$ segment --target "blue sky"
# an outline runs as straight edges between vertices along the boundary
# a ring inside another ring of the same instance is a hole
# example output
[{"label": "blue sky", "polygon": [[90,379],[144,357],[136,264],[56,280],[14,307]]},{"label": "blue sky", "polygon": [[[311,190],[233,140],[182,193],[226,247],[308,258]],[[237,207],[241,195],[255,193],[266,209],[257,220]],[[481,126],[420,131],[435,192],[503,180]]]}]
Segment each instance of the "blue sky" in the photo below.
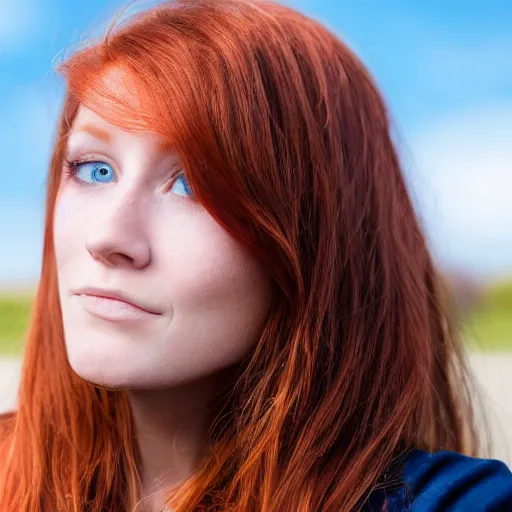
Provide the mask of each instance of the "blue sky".
[{"label": "blue sky", "polygon": [[[375,78],[389,106],[394,123],[395,137],[412,194],[435,256],[444,267],[492,278],[512,274],[512,24],[512,1],[501,0],[286,0],[288,4],[318,19],[339,35],[361,58]],[[98,34],[117,10],[127,3],[116,0],[90,0],[83,2],[64,0],[0,0],[0,108],[1,118],[0,147],[3,163],[0,173],[0,283],[35,281],[38,276],[42,246],[43,207],[45,180],[51,144],[63,89],[62,81],[53,73],[54,66],[85,38]],[[139,1],[135,5],[143,8],[158,2]]]}]

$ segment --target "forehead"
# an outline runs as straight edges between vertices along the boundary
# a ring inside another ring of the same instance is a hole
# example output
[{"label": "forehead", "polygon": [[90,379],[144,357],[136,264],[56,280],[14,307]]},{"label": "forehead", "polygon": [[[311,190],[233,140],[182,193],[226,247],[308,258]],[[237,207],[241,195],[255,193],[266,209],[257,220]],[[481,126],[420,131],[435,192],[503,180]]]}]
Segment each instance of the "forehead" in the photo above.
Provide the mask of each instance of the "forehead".
[{"label": "forehead", "polygon": [[93,124],[102,125],[105,127],[110,124],[101,116],[83,104],[81,104],[78,109],[75,119],[74,123],[74,127],[78,126],[86,122],[92,122]]},{"label": "forehead", "polygon": [[115,132],[122,131],[120,128],[110,123],[101,116],[83,104],[80,105],[71,130],[71,135],[80,132],[90,132],[91,135],[97,136],[100,138],[111,139],[115,134]]}]

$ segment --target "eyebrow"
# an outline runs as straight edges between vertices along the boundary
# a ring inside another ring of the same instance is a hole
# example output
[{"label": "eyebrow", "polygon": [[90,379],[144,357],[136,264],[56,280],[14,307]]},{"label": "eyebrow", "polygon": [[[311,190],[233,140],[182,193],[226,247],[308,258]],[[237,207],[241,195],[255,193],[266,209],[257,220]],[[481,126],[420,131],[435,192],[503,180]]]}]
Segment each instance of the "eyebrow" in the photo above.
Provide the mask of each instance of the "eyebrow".
[{"label": "eyebrow", "polygon": [[110,134],[105,130],[94,125],[85,123],[87,124],[80,125],[72,131],[76,132],[84,132],[106,143],[107,144],[111,143],[112,138]]}]

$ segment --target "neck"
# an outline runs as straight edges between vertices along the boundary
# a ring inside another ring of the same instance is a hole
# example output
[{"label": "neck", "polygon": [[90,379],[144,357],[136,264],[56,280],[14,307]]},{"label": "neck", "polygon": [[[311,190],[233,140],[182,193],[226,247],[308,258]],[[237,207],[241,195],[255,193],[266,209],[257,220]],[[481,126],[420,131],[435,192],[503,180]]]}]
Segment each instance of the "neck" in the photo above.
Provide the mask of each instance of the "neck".
[{"label": "neck", "polygon": [[200,380],[167,389],[149,390],[129,390],[129,396],[134,418],[141,466],[140,471],[142,482],[142,498],[147,512],[162,512],[169,487],[184,481],[200,467],[208,448],[208,436],[212,419],[211,402],[215,395],[223,389],[226,384],[228,375],[225,371]]}]

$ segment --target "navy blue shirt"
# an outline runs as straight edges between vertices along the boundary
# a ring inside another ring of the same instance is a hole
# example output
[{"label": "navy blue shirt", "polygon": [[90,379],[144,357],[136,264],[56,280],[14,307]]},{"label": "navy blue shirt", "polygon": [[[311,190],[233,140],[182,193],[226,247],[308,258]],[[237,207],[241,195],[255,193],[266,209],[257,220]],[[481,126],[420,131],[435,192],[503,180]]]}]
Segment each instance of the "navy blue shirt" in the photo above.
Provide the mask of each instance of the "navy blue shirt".
[{"label": "navy blue shirt", "polygon": [[363,510],[367,512],[374,511],[401,512],[512,512],[512,473],[504,463],[497,460],[484,459],[468,457],[454,452],[442,451],[431,454],[420,450],[412,450],[403,463],[402,478],[402,485],[392,490],[379,490],[372,493]]}]

